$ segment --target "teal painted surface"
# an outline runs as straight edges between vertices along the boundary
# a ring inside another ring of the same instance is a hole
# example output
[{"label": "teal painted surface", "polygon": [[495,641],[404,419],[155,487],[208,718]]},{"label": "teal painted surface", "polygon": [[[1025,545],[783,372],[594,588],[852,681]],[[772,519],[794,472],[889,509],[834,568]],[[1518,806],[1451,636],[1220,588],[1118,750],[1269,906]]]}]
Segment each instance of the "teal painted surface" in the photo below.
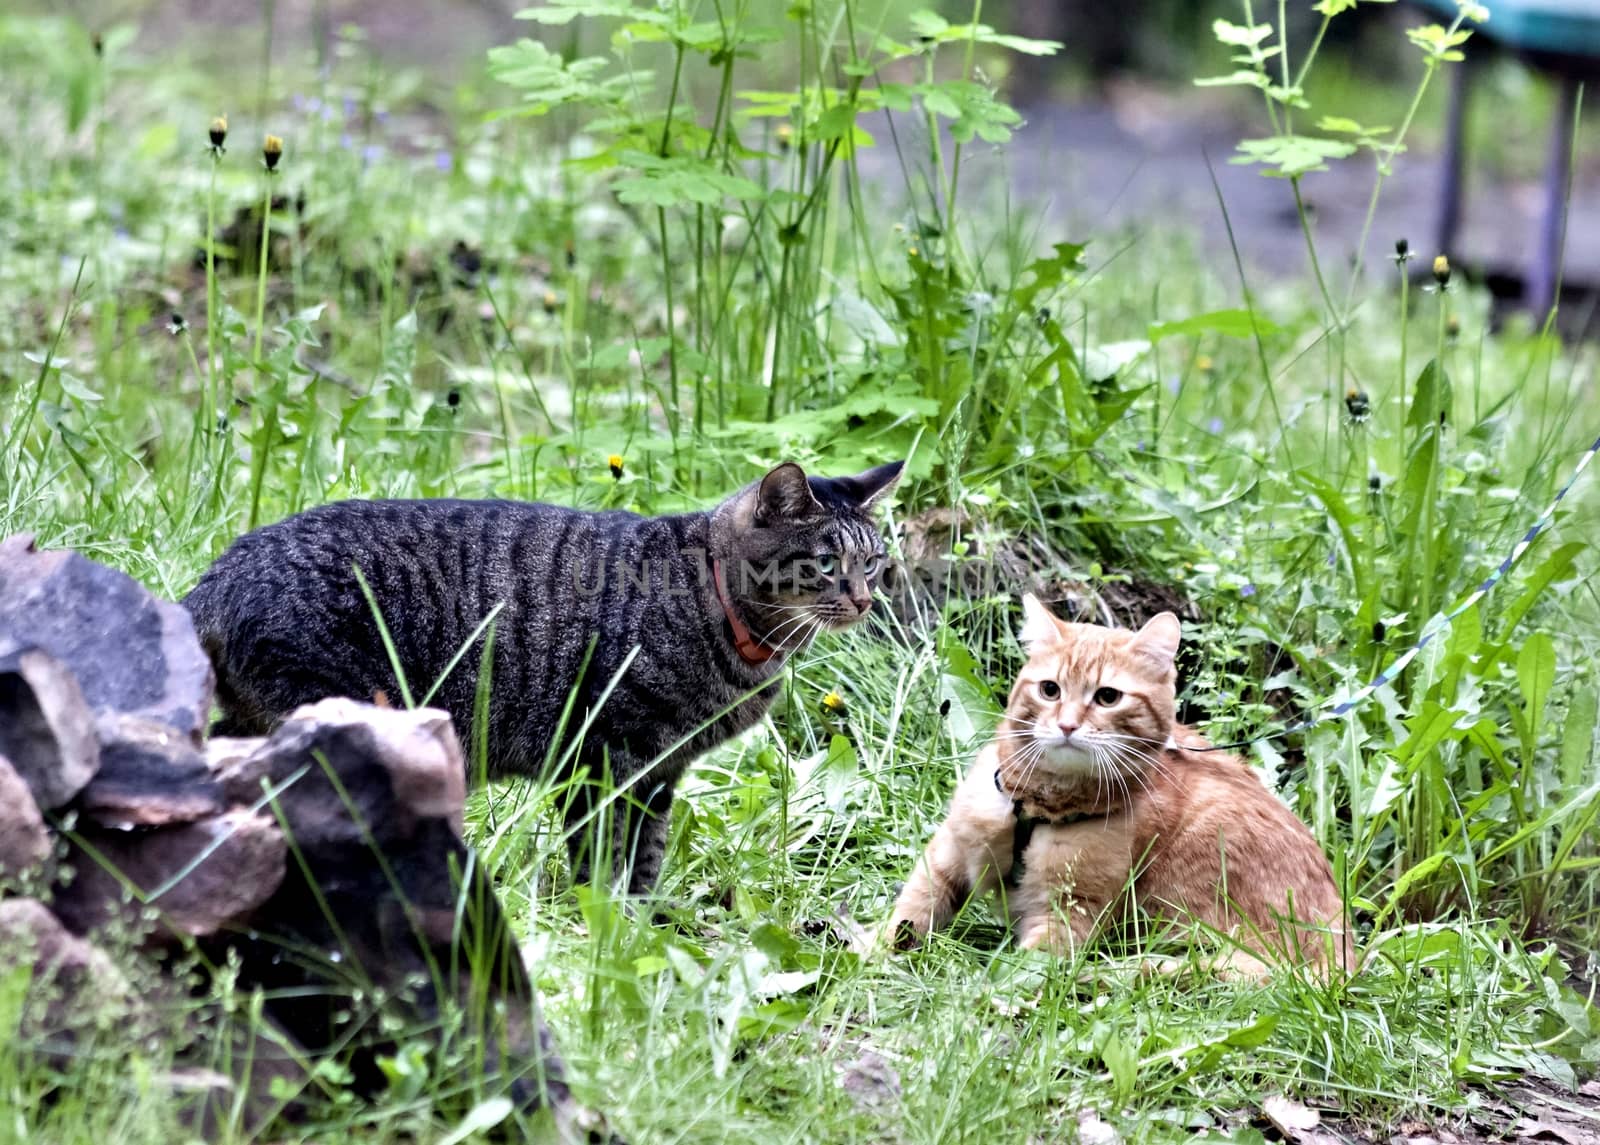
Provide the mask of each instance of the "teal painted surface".
[{"label": "teal painted surface", "polygon": [[[1476,26],[1474,34],[1515,49],[1543,51],[1600,58],[1600,0],[1485,0],[1491,16],[1485,24]],[[1435,13],[1443,20],[1452,19],[1458,9],[1452,0],[1418,0],[1421,6]]]}]

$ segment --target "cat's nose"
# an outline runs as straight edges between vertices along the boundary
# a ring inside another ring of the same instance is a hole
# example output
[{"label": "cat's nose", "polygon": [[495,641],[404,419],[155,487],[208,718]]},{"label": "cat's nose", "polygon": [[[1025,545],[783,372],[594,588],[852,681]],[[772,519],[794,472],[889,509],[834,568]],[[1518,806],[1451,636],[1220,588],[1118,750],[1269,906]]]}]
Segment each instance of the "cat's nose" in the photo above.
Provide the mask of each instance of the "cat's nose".
[{"label": "cat's nose", "polygon": [[1064,737],[1070,738],[1080,725],[1076,723],[1065,721],[1061,721],[1057,723],[1059,728]]},{"label": "cat's nose", "polygon": [[853,593],[849,598],[859,615],[864,615],[870,610],[872,603],[872,598],[870,594],[855,595]]}]

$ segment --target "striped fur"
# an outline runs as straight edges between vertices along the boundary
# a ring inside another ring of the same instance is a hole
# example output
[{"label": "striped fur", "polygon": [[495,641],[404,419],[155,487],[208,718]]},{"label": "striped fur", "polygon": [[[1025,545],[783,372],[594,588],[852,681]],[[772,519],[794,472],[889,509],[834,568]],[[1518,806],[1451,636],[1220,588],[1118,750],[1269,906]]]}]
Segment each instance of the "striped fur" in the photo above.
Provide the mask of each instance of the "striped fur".
[{"label": "striped fur", "polygon": [[[561,755],[612,686],[569,765],[627,788],[611,845],[633,893],[651,888],[659,870],[675,783],[689,761],[755,723],[770,705],[783,662],[821,627],[844,628],[865,616],[884,546],[870,513],[899,480],[898,462],[844,479],[811,478],[788,462],[711,510],[657,518],[506,501],[347,501],[314,509],[243,536],[208,570],[185,601],[217,671],[222,734],[262,734],[300,705],[331,695],[400,697],[398,680],[354,571],[359,566],[375,598],[410,689],[421,698],[496,606],[485,753],[494,776],[540,774]],[[463,739],[470,742],[484,638],[474,640],[429,703],[450,712]],[[770,659],[754,664],[739,654],[709,570],[720,562],[734,613],[753,636],[773,649]],[[590,800],[578,797],[567,814],[578,877],[588,878]],[[563,736],[557,735],[569,696],[576,698]]]}]

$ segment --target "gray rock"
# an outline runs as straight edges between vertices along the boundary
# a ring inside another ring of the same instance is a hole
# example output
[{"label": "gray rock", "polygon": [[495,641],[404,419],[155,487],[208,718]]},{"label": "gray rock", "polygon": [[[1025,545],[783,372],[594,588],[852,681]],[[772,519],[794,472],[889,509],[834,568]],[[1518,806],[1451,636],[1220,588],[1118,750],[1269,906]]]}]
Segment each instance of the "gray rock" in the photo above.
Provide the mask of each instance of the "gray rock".
[{"label": "gray rock", "polygon": [[97,715],[110,712],[141,716],[169,725],[199,744],[211,716],[214,675],[185,608],[156,598],[131,578],[70,551],[37,551],[31,536],[19,535],[0,542],[0,644],[41,647],[69,667],[90,707]]},{"label": "gray rock", "polygon": [[39,871],[51,854],[52,844],[41,815],[27,786],[4,756],[0,756],[0,883],[25,880]]},{"label": "gray rock", "polygon": [[[69,668],[40,648],[0,647],[0,750],[30,791],[38,808],[51,812],[70,802],[96,773],[100,761],[93,717]],[[4,629],[0,627],[0,645],[4,640]]]},{"label": "gray rock", "polygon": [[102,825],[128,827],[188,823],[221,813],[226,807],[223,789],[208,766],[206,758],[185,736],[163,724],[137,717],[111,715],[102,717],[97,725],[101,742],[99,771],[82,792],[77,806],[87,818]]},{"label": "gray rock", "polygon": [[[227,765],[267,778],[281,791],[274,805],[294,843],[295,855],[280,890],[250,918],[261,940],[232,946],[240,957],[239,988],[263,988],[269,996],[296,988],[294,1005],[267,1011],[311,1054],[351,1036],[348,976],[361,974],[406,1022],[436,1020],[445,996],[456,999],[475,1028],[461,1034],[484,1049],[483,1069],[514,1078],[512,1096],[526,1105],[549,1104],[561,1125],[580,1126],[592,1120],[571,1098],[553,1040],[542,1018],[511,930],[481,864],[474,863],[462,839],[465,768],[461,748],[447,715],[433,710],[399,711],[335,698],[298,709],[255,754]],[[326,996],[321,1002],[305,988],[319,981],[308,957],[282,958],[283,950],[327,952]],[[353,1019],[376,1030],[381,1016],[370,1008]],[[612,1140],[601,1121],[592,1121],[592,1140]]]}]

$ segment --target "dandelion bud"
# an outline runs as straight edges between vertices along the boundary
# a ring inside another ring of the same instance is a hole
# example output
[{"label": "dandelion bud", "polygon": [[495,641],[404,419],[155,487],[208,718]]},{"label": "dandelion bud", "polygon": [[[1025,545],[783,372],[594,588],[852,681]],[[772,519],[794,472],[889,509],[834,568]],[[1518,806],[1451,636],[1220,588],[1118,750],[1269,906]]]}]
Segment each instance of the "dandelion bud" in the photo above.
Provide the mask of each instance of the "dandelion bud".
[{"label": "dandelion bud", "polygon": [[835,691],[830,691],[822,698],[822,706],[826,712],[835,715],[844,715],[847,710],[846,701]]},{"label": "dandelion bud", "polygon": [[1374,622],[1372,632],[1373,643],[1382,643],[1386,640],[1387,631],[1386,626],[1383,621],[1379,620]]},{"label": "dandelion bud", "polygon": [[1409,249],[1409,244],[1406,238],[1402,237],[1397,239],[1394,245],[1396,262],[1403,263],[1409,260],[1411,256]]},{"label": "dandelion bud", "polygon": [[554,291],[546,290],[543,294],[541,301],[542,307],[546,314],[553,314],[558,310],[560,303],[559,297]]},{"label": "dandelion bud", "polygon": [[787,152],[792,148],[793,134],[793,127],[786,123],[779,125],[776,132],[777,142],[780,152]]},{"label": "dandelion bud", "polygon": [[1382,478],[1377,474],[1372,474],[1369,478],[1369,491],[1375,494],[1381,492],[1382,488]]},{"label": "dandelion bud", "polygon": [[1370,400],[1366,392],[1353,387],[1347,391],[1345,399],[1348,414],[1353,422],[1360,423],[1366,421],[1371,412]]},{"label": "dandelion bud", "polygon": [[1454,314],[1450,314],[1446,320],[1446,335],[1449,340],[1454,341],[1459,337],[1461,326],[1460,320],[1458,316]]},{"label": "dandelion bud", "polygon": [[946,698],[941,701],[939,708],[939,713],[941,717],[947,717],[951,709],[951,703],[950,699]]},{"label": "dandelion bud", "polygon": [[574,241],[570,238],[564,243],[565,264],[568,270],[575,268],[577,261]]},{"label": "dandelion bud", "polygon": [[1447,287],[1451,277],[1451,267],[1447,256],[1440,254],[1434,260],[1432,266],[1433,277],[1438,285],[1442,288]]},{"label": "dandelion bud", "polygon": [[167,327],[168,332],[174,336],[179,336],[186,332],[188,328],[187,322],[182,313],[174,311],[171,315]]},{"label": "dandelion bud", "polygon": [[226,115],[218,115],[211,120],[209,127],[209,138],[212,147],[221,150],[225,142],[228,130],[228,121]]},{"label": "dandelion bud", "polygon": [[608,457],[608,466],[611,474],[614,480],[621,480],[624,472],[624,460],[622,456],[614,454]]},{"label": "dandelion bud", "polygon": [[91,44],[93,52],[96,57],[103,57],[104,53],[104,43],[102,35],[97,31],[92,36]]},{"label": "dandelion bud", "polygon": [[460,406],[461,400],[461,394],[459,390],[453,388],[448,391],[446,398],[446,402],[449,408],[453,410]]},{"label": "dandelion bud", "polygon": [[263,159],[266,169],[270,172],[275,171],[283,151],[283,142],[280,137],[269,134],[265,138],[263,149]]}]

